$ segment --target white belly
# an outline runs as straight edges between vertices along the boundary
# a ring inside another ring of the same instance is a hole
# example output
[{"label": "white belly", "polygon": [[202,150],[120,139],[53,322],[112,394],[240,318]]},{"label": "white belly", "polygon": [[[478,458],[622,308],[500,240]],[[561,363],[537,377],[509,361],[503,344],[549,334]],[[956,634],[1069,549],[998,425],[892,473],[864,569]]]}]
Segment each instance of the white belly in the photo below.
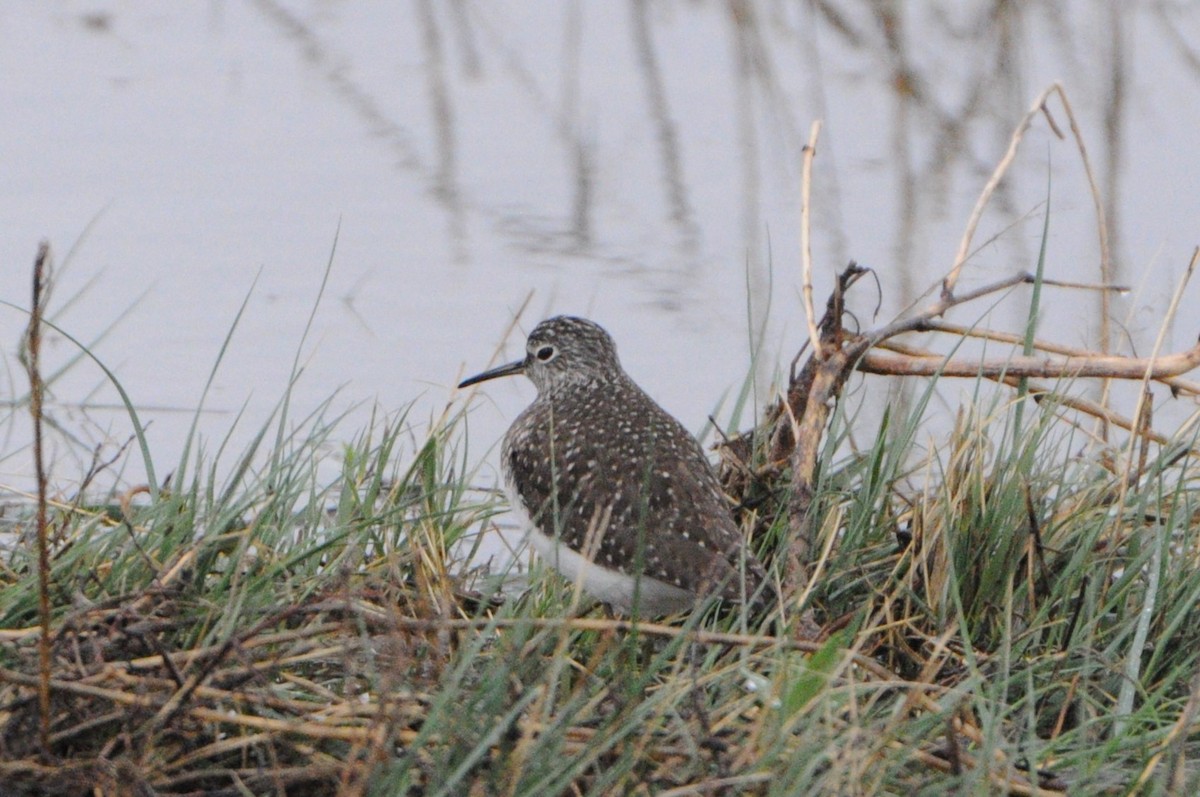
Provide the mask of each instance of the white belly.
[{"label": "white belly", "polygon": [[632,614],[635,592],[639,615],[645,617],[661,616],[692,608],[696,602],[696,595],[692,592],[647,576],[634,576],[601,566],[535,527],[515,491],[509,486],[508,493],[511,506],[526,532],[528,540],[540,558],[556,569],[561,575],[588,595],[611,606],[621,614]]}]

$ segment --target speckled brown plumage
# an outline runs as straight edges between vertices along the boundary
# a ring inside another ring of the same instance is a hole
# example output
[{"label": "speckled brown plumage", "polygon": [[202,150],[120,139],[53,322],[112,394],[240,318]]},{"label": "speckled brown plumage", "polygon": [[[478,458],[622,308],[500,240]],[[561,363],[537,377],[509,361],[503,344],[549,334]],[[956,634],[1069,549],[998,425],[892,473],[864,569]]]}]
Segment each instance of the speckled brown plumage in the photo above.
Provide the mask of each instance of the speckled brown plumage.
[{"label": "speckled brown plumage", "polygon": [[[628,612],[632,607],[636,590],[643,614],[660,614],[685,609],[716,589],[724,600],[740,601],[759,592],[765,578],[762,566],[745,546],[714,472],[695,439],[630,379],[621,368],[612,339],[600,326],[584,319],[561,316],[540,323],[528,337],[525,359],[466,380],[464,385],[512,373],[525,373],[538,387],[537,399],[516,418],[502,444],[502,467],[508,487],[531,521],[540,553],[569,576],[578,572],[557,561],[564,545],[607,573],[580,575],[584,589]],[[613,574],[624,577],[609,585],[604,579]]]}]

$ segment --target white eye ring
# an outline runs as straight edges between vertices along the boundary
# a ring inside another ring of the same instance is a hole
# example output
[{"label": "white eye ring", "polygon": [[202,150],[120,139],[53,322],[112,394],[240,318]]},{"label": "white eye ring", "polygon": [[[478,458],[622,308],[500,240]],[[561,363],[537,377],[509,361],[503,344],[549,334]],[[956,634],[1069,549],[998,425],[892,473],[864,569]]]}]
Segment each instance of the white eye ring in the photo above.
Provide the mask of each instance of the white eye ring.
[{"label": "white eye ring", "polygon": [[556,348],[551,345],[541,345],[535,353],[535,357],[542,362],[548,362],[556,356],[557,352]]}]

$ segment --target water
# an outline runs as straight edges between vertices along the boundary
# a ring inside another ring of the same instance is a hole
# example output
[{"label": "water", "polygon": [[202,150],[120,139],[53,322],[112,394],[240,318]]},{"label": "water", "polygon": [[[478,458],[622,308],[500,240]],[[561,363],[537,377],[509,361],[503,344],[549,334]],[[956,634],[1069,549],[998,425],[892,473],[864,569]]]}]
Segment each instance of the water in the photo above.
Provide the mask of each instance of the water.
[{"label": "water", "polygon": [[[303,349],[294,410],[301,415],[338,390],[335,406],[352,407],[347,438],[375,404],[421,422],[440,413],[461,376],[484,369],[517,309],[527,304],[519,329],[560,311],[593,317],[613,332],[628,372],[693,430],[754,370],[759,404],[806,337],[798,285],[800,161],[812,120],[822,119],[812,209],[817,301],[823,302],[837,270],[852,258],[876,270],[880,288],[861,282],[852,306],[864,326],[890,319],[949,269],[974,200],[1036,94],[1058,79],[1070,95],[1105,200],[1116,280],[1134,289],[1113,304],[1122,346],[1146,353],[1198,237],[1200,161],[1195,155],[1200,9],[1185,3],[896,3],[888,20],[874,3],[841,3],[836,11],[798,2],[354,3],[260,2],[6,4],[0,8],[0,100],[5,113],[0,132],[0,298],[24,306],[36,242],[48,237],[57,253],[54,319],[94,348],[142,410],[160,472],[176,460],[211,367],[243,299],[248,307],[216,377],[200,432],[219,441],[245,406],[233,448],[249,440],[282,395],[331,255],[330,281]],[[981,226],[963,284],[976,285],[1035,266],[1049,197],[1048,277],[1091,282],[1101,280],[1094,207],[1074,144],[1056,140],[1039,117]],[[68,492],[98,443],[110,451],[129,437],[129,422],[99,370],[84,361],[52,386],[54,480]],[[1098,346],[1099,304],[1094,294],[1050,289],[1045,296],[1044,336],[1072,346]],[[534,391],[523,379],[489,385],[472,413],[472,451],[480,458]],[[28,418],[19,410],[4,425],[0,485],[28,489]],[[7,307],[0,314],[6,395],[27,392],[16,354],[25,318]],[[994,309],[987,322],[1019,331],[1028,295],[1024,288]],[[73,346],[51,332],[46,353],[48,373],[73,355]],[[1166,340],[1171,351],[1189,346],[1198,331],[1187,313]],[[752,332],[763,328],[763,355],[751,366]],[[956,310],[951,319],[973,323],[987,307]],[[496,359],[520,352],[518,331]],[[1050,102],[1056,123],[1070,134],[1060,104]],[[120,480],[134,484],[143,477],[133,465]]]}]

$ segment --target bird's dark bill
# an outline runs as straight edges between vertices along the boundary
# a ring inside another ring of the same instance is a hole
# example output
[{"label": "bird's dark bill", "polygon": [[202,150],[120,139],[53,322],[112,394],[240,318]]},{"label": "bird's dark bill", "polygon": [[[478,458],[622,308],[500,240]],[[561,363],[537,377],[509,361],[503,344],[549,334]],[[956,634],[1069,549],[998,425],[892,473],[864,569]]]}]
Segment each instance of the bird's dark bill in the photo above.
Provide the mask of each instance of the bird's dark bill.
[{"label": "bird's dark bill", "polygon": [[471,377],[461,382],[457,387],[462,388],[488,380],[500,377],[523,373],[525,366],[524,360],[519,360],[514,362],[489,370]]}]

